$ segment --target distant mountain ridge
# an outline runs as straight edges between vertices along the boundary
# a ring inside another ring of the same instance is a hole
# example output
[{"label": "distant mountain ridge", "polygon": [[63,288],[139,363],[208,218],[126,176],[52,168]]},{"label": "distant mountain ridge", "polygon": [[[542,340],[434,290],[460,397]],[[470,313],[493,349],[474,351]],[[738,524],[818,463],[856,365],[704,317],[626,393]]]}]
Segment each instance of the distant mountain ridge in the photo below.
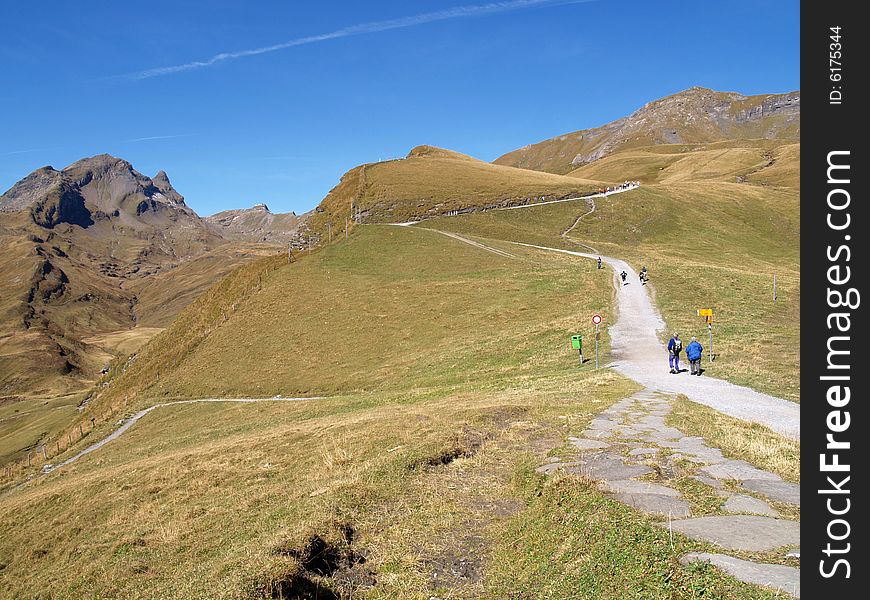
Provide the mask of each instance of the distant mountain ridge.
[{"label": "distant mountain ridge", "polygon": [[702,143],[738,139],[774,139],[800,141],[800,92],[747,96],[733,92],[719,92],[700,87],[694,87],[682,92],[648,103],[630,115],[599,127],[568,133],[509,152],[492,162],[497,164],[562,174],[621,150],[659,144]]},{"label": "distant mountain ridge", "polygon": [[98,347],[84,340],[140,326],[158,328],[166,325],[182,307],[236,266],[256,257],[280,252],[285,238],[295,233],[299,218],[277,215],[249,227],[237,226],[231,230],[198,216],[172,184],[164,170],[150,178],[136,171],[128,161],[106,154],[81,159],[60,170],[47,165],[25,176],[0,197],[0,242],[5,250],[0,265],[0,398],[25,391],[51,393],[74,389],[95,376],[108,358],[105,344]]},{"label": "distant mountain ridge", "polygon": [[271,212],[266,204],[260,203],[250,208],[229,210],[223,211],[205,218],[206,222],[213,226],[220,234],[228,239],[286,244],[295,239],[299,225],[306,219],[309,213],[298,216],[295,212],[275,214]]}]

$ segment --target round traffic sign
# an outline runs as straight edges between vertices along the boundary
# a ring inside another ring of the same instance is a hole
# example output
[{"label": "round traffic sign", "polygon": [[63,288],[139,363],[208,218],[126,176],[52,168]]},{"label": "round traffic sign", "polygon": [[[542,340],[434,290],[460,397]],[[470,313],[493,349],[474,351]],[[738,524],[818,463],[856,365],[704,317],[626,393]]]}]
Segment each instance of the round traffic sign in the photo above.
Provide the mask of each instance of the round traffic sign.
[{"label": "round traffic sign", "polygon": [[592,318],[592,320],[593,324],[597,325],[601,323],[602,321],[602,317],[598,314],[594,314]]}]

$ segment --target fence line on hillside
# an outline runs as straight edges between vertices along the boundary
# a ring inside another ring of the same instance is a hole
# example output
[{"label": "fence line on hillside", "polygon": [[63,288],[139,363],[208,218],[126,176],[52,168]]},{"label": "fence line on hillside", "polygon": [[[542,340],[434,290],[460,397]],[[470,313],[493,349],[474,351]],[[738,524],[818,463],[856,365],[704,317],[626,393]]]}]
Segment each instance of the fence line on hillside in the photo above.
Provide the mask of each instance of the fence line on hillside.
[{"label": "fence line on hillside", "polygon": [[15,480],[23,475],[34,474],[38,473],[47,465],[51,464],[50,460],[63,454],[87,437],[97,428],[97,424],[103,424],[111,419],[111,413],[107,412],[90,418],[73,425],[70,430],[59,433],[57,437],[47,440],[27,450],[27,455],[20,459],[12,461],[3,466],[0,472],[0,480],[4,483]]}]

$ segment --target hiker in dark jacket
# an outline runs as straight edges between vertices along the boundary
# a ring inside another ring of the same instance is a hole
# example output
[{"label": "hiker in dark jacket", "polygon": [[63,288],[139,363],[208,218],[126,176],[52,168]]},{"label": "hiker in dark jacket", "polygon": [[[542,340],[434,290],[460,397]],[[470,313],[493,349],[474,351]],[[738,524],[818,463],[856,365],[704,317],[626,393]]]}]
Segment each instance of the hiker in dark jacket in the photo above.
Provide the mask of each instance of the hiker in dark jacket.
[{"label": "hiker in dark jacket", "polygon": [[597,260],[597,268],[600,269],[602,268],[602,260],[600,256],[599,256]]},{"label": "hiker in dark jacket", "polygon": [[670,374],[677,374],[680,372],[679,363],[679,355],[682,349],[682,342],[679,337],[679,334],[675,332],[669,342],[667,348],[669,355]]},{"label": "hiker in dark jacket", "polygon": [[623,285],[625,285],[627,275],[626,271],[623,270],[620,274],[621,280],[622,278]]},{"label": "hiker in dark jacket", "polygon": [[697,341],[696,337],[692,336],[690,344],[686,347],[686,355],[690,363],[690,375],[701,375],[701,359],[703,348],[701,344]]}]

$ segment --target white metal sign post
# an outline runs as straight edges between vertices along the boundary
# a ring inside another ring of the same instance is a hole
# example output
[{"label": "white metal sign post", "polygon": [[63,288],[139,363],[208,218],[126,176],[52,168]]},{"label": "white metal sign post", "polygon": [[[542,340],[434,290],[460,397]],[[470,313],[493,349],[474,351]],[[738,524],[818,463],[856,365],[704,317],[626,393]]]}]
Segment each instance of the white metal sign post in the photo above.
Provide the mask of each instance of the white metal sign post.
[{"label": "white metal sign post", "polygon": [[597,370],[599,367],[599,354],[598,349],[599,343],[599,324],[603,321],[600,315],[596,313],[592,318],[592,321],[595,327],[595,366]]},{"label": "white metal sign post", "polygon": [[705,321],[708,325],[710,343],[708,352],[709,358],[709,362],[712,363],[713,361],[713,326],[712,324],[714,319],[712,309],[698,309],[697,312],[698,316],[704,317]]}]

